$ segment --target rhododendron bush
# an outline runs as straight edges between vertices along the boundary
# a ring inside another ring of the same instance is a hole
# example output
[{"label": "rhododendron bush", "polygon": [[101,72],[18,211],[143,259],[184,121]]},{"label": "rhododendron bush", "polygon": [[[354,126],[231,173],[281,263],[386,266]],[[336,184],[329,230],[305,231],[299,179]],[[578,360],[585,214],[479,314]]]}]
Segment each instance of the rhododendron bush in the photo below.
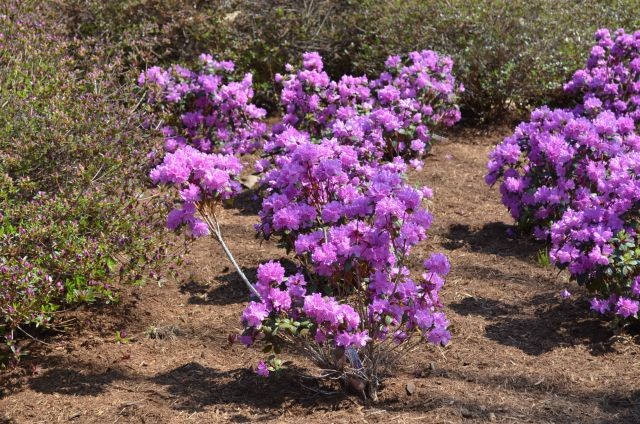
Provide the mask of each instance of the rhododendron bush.
[{"label": "rhododendron bush", "polygon": [[[267,112],[252,103],[253,91],[251,74],[246,74],[238,81],[233,73],[234,63],[226,61],[216,61],[210,55],[204,54],[199,57],[198,71],[192,71],[177,64],[166,70],[155,66],[140,74],[138,84],[146,89],[148,103],[153,106],[160,117],[167,120],[162,128],[165,155],[149,175],[154,183],[172,186],[178,190],[177,206],[167,215],[167,227],[171,229],[187,227],[192,236],[197,237],[211,234],[219,241],[248,288],[257,295],[255,289],[236,262],[223,239],[217,211],[222,207],[222,203],[238,194],[242,190],[238,178],[244,166],[238,156],[253,152],[261,146],[267,132],[267,127],[263,120]],[[155,158],[155,152],[151,152],[150,157]]]},{"label": "rhododendron bush", "polygon": [[[241,317],[245,328],[240,340],[247,345],[264,341],[265,351],[279,353],[284,345],[297,345],[331,376],[355,385],[363,396],[375,398],[381,372],[390,352],[412,340],[425,340],[435,344],[446,344],[451,337],[438,295],[450,266],[446,256],[435,253],[423,262],[423,270],[416,278],[410,270],[412,248],[425,239],[432,217],[425,206],[432,193],[427,187],[415,188],[407,182],[408,166],[420,168],[432,138],[431,130],[439,125],[451,126],[461,117],[454,100],[461,88],[451,74],[451,60],[430,51],[412,52],[405,60],[395,56],[388,59],[386,71],[377,78],[343,76],[338,82],[329,80],[318,53],[305,53],[301,71],[287,65],[288,75],[275,77],[283,86],[281,97],[284,114],[268,135],[262,119],[265,112],[251,104],[251,79],[248,75],[236,83],[226,74],[234,65],[201,56],[202,69],[195,73],[174,65],[169,71],[154,67],[141,75],[139,83],[148,87],[149,101],[169,110],[170,126],[164,128],[165,155],[151,173],[152,181],[177,187],[177,206],[168,216],[167,225],[174,229],[185,224],[193,236],[214,235],[254,296]],[[218,212],[224,201],[239,193],[241,187],[236,180],[243,168],[238,156],[252,151],[263,144],[263,157],[256,162],[256,171],[262,174],[258,191],[262,204],[256,229],[261,237],[278,241],[297,262],[297,271],[287,276],[281,264],[272,261],[259,266],[255,285],[248,281],[222,238]],[[279,368],[281,361],[273,355],[260,363],[256,371],[264,376]]]},{"label": "rhododendron bush", "polygon": [[147,88],[148,102],[167,112],[161,116],[167,120],[163,130],[166,151],[173,152],[180,147],[190,145],[206,153],[241,154],[250,153],[261,146],[261,141],[266,132],[267,127],[263,120],[267,112],[252,103],[254,93],[252,85],[252,74],[247,74],[238,79],[234,73],[234,63],[226,61],[216,61],[209,55],[204,54],[199,57],[197,72],[178,65],[173,66],[166,70],[158,67],[153,67],[139,75],[138,84]]},{"label": "rhododendron bush", "polygon": [[281,103],[284,110],[283,121],[272,128],[275,134],[294,128],[307,133],[312,139],[335,138],[342,144],[354,146],[362,160],[377,161],[389,161],[399,156],[419,167],[420,161],[428,151],[432,136],[430,131],[441,126],[451,126],[460,119],[460,112],[456,103],[458,94],[464,90],[463,86],[457,84],[451,73],[453,64],[450,58],[426,50],[421,52],[411,52],[405,60],[398,56],[389,57],[385,64],[385,71],[376,78],[344,76],[338,81],[332,81],[323,68],[322,58],[316,53],[305,53],[302,70],[295,70],[291,65],[287,65],[288,75],[276,75],[276,81],[282,83]]},{"label": "rhododendron bush", "polygon": [[640,31],[630,35],[619,29],[612,37],[607,29],[596,32],[596,41],[585,69],[577,71],[564,89],[578,96],[578,105],[571,110],[542,108],[533,112],[529,122],[524,122],[491,153],[486,181],[491,185],[499,180],[502,199],[516,221],[523,229],[532,231],[537,238],[551,242],[550,256],[552,261],[595,294],[591,303],[592,309],[600,313],[613,313],[622,318],[637,318],[640,304],[640,247],[638,233],[640,228],[640,137],[637,132],[640,100]]},{"label": "rhododendron bush", "polygon": [[[362,349],[363,363],[357,358],[351,358],[351,372],[368,383],[369,396],[375,395],[378,362],[388,346],[403,343],[416,334],[434,343],[447,343],[450,336],[438,296],[449,268],[445,255],[435,255],[424,263],[424,272],[419,279],[413,279],[407,266],[412,248],[426,237],[432,218],[422,203],[432,194],[428,188],[416,189],[406,182],[404,173],[406,166],[401,160],[376,166],[360,162],[353,147],[340,145],[334,140],[324,139],[320,145],[307,141],[289,148],[289,153],[276,156],[276,166],[265,174],[266,193],[260,215],[262,223],[258,227],[263,237],[277,237],[294,254],[303,272],[285,279],[282,268],[274,264],[259,269],[257,287],[261,294],[261,302],[251,304],[243,316],[247,329],[242,340],[249,344],[262,335],[277,346],[280,338],[272,336],[282,327],[287,337],[299,335],[302,328],[314,343],[305,343],[305,350],[314,352],[314,358],[326,368],[336,370],[334,347]],[[275,268],[275,277],[264,273]]]}]

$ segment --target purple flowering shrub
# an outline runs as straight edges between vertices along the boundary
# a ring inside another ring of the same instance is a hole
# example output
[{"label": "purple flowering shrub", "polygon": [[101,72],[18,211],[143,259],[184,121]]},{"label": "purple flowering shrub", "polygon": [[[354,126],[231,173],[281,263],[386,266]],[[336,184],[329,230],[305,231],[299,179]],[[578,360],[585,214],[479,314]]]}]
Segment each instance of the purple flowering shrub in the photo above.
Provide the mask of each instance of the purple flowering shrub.
[{"label": "purple flowering shrub", "polygon": [[491,153],[486,180],[490,185],[501,179],[500,189],[503,202],[519,225],[541,239],[547,238],[550,234],[552,224],[558,221],[574,200],[581,195],[589,195],[591,186],[601,186],[610,173],[609,166],[612,159],[638,151],[640,147],[640,138],[635,134],[633,121],[627,116],[618,117],[610,111],[604,111],[590,117],[574,115],[571,111],[544,107],[532,112],[530,121],[518,124],[513,135],[508,137]]},{"label": "purple flowering shrub", "polygon": [[215,61],[210,55],[202,54],[199,58],[199,68],[196,72],[175,64],[166,70],[159,67],[153,67],[140,74],[138,84],[147,89],[149,103],[167,111],[164,117],[168,120],[168,125],[162,129],[165,140],[165,148],[167,152],[175,152],[178,148],[189,145],[205,153],[241,154],[250,153],[260,147],[268,128],[263,120],[267,112],[252,103],[253,95],[252,76],[249,72],[236,82],[233,75],[234,63],[229,61]]},{"label": "purple flowering shrub", "polygon": [[575,280],[593,292],[592,309],[600,313],[611,312],[622,318],[636,317],[640,303],[640,246],[638,234],[640,227],[640,137],[636,132],[638,75],[640,44],[640,31],[631,36],[619,30],[612,41],[607,30],[599,30],[596,34],[597,45],[593,49],[585,70],[577,71],[566,89],[582,96],[579,105],[572,110],[541,108],[531,113],[531,121],[519,124],[513,135],[505,139],[490,155],[486,180],[490,185],[499,181],[503,202],[521,228],[550,243],[550,260],[562,269],[567,269]]},{"label": "purple flowering shrub", "polygon": [[[434,254],[424,264],[426,271],[419,280],[412,280],[406,267],[373,271],[367,277],[356,270],[351,275],[351,280],[334,281],[332,288],[324,286],[329,294],[323,294],[318,281],[307,280],[302,272],[286,276],[283,266],[273,261],[258,267],[258,281],[256,286],[262,300],[250,302],[241,318],[246,327],[240,341],[250,346],[260,338],[267,343],[265,351],[279,353],[283,343],[298,345],[328,374],[355,378],[363,383],[362,394],[375,399],[380,372],[393,348],[407,343],[415,336],[435,344],[446,344],[450,338],[448,323],[438,298],[438,292],[449,269],[449,262],[443,254]],[[280,363],[273,355],[268,362],[267,371],[277,369]],[[354,262],[353,267],[366,269],[369,264]]]},{"label": "purple flowering shrub", "polygon": [[[336,84],[322,70],[322,59],[315,53],[305,53],[303,69],[279,79],[283,82],[282,99],[286,113],[264,146],[266,158],[257,162],[256,169],[263,173],[261,189],[262,203],[258,233],[266,239],[276,239],[299,263],[298,273],[287,277],[279,264],[269,263],[258,268],[258,300],[250,303],[242,316],[246,329],[241,340],[248,345],[262,339],[277,353],[285,342],[301,345],[316,363],[332,375],[341,375],[344,381],[361,381],[363,395],[375,398],[382,364],[391,348],[415,339],[443,345],[449,341],[448,323],[438,296],[450,267],[445,255],[436,254],[426,261],[421,278],[413,278],[407,266],[412,248],[425,239],[432,217],[423,204],[432,194],[429,188],[414,188],[406,182],[407,160],[417,168],[431,138],[427,125],[452,125],[459,117],[450,70],[450,62],[428,51],[410,54],[413,65],[402,65],[398,56],[387,61],[389,71],[370,84],[366,77],[344,77]],[[260,364],[258,371],[262,376],[279,367],[279,360],[274,357]],[[445,81],[436,81],[426,70],[444,66],[439,75]]]},{"label": "purple flowering shrub", "polygon": [[195,237],[219,233],[215,211],[222,201],[230,199],[242,190],[238,178],[244,166],[237,157],[253,152],[261,147],[267,134],[267,128],[264,118],[267,112],[252,103],[253,96],[252,75],[247,73],[239,82],[233,77],[234,63],[229,61],[215,61],[208,53],[199,56],[199,71],[193,71],[176,64],[165,70],[156,66],[140,74],[137,84],[146,89],[148,103],[154,105],[168,124],[162,128],[165,152],[161,162],[150,173],[153,183],[173,186],[179,191],[178,206],[168,214],[167,227],[174,230],[185,225]]},{"label": "purple flowering shrub", "polygon": [[[424,239],[433,218],[423,205],[424,199],[432,196],[429,188],[416,189],[406,182],[406,166],[402,160],[376,166],[360,162],[354,148],[325,138],[319,145],[308,141],[288,144],[287,153],[277,156],[275,166],[264,175],[266,187],[258,230],[266,238],[274,237],[292,251],[300,266],[300,272],[287,278],[280,264],[268,263],[259,268],[256,288],[260,295],[260,301],[250,303],[242,316],[246,327],[242,341],[249,345],[262,337],[278,352],[282,341],[301,343],[320,367],[365,381],[366,395],[375,398],[380,364],[390,347],[408,342],[414,335],[435,344],[445,344],[451,339],[438,295],[450,266],[444,254],[434,254],[424,264],[424,272],[419,279],[413,279],[407,266],[412,248]],[[292,132],[295,139],[300,133]]]},{"label": "purple flowering shrub", "polygon": [[617,30],[612,38],[609,29],[599,29],[595,35],[596,44],[592,49],[585,68],[575,72],[572,78],[565,86],[565,91],[584,97],[577,109],[577,113],[588,112],[595,110],[610,110],[617,114],[626,114],[636,122],[640,121],[640,58],[640,30],[630,35],[621,29]]},{"label": "purple flowering shrub", "polygon": [[[461,118],[455,100],[458,89],[451,74],[452,62],[429,51],[411,53],[404,64],[398,56],[387,60],[387,70],[376,80],[346,76],[334,83],[323,71],[322,59],[315,53],[305,53],[303,69],[279,79],[283,84],[281,99],[286,112],[267,138],[263,112],[251,104],[251,76],[246,76],[241,83],[223,83],[217,71],[232,69],[232,64],[200,56],[205,69],[196,74],[174,65],[168,71],[153,67],[141,75],[139,82],[148,88],[150,102],[167,106],[172,115],[167,118],[173,125],[164,129],[166,155],[150,174],[152,182],[177,188],[179,206],[168,215],[168,228],[187,226],[193,236],[215,236],[254,297],[241,316],[245,329],[241,339],[247,346],[261,340],[278,354],[284,344],[300,345],[323,369],[340,376],[345,384],[351,379],[358,380],[363,395],[375,398],[381,369],[392,349],[411,340],[425,340],[435,344],[446,344],[451,337],[438,295],[450,266],[444,254],[433,254],[424,264],[424,271],[418,279],[412,276],[408,267],[412,248],[425,239],[432,217],[423,203],[433,194],[429,188],[414,188],[406,182],[407,161],[418,168],[431,140],[430,128],[440,125],[450,126]],[[222,202],[238,194],[241,188],[237,180],[243,166],[237,157],[263,144],[264,157],[256,162],[256,170],[263,175],[258,193],[263,199],[256,228],[260,236],[277,240],[298,261],[298,272],[287,277],[281,264],[271,262],[259,266],[256,285],[249,282],[224,242],[216,213]],[[264,377],[282,364],[274,355],[259,364],[257,372]],[[229,97],[227,87],[234,87],[235,94]]]},{"label": "purple flowering shrub", "polygon": [[406,59],[393,55],[386,60],[384,72],[376,79],[372,80],[365,76],[355,77],[346,75],[334,82],[323,69],[323,61],[318,53],[304,53],[302,69],[295,70],[292,65],[287,65],[288,75],[276,75],[276,81],[282,83],[281,102],[284,113],[281,123],[274,125],[273,132],[278,134],[292,127],[309,134],[312,139],[335,138],[342,144],[354,146],[363,160],[376,161],[384,160],[388,161],[400,156],[416,167],[422,166],[420,160],[428,151],[432,136],[430,131],[441,126],[450,127],[460,119],[460,113],[456,103],[458,94],[464,90],[462,86],[457,84],[451,72],[453,63],[450,58],[427,50],[419,52],[411,52]]}]

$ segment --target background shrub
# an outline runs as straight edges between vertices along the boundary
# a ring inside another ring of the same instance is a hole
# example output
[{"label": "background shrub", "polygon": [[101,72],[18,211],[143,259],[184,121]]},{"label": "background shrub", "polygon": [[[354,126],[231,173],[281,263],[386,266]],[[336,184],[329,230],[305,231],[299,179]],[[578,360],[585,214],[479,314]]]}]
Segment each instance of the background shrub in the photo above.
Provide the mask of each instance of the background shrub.
[{"label": "background shrub", "polygon": [[630,30],[640,27],[640,17],[635,0],[552,1],[548,0],[436,0],[427,2],[418,0],[318,0],[231,0],[214,2],[190,0],[123,0],[107,2],[95,0],[65,0],[69,27],[78,37],[95,40],[113,51],[124,50],[128,60],[140,67],[191,60],[204,51],[234,61],[241,72],[253,71],[258,103],[264,106],[273,106],[278,102],[272,78],[287,63],[295,63],[304,51],[317,51],[324,57],[326,71],[335,79],[344,74],[377,74],[387,56],[393,53],[429,49],[450,55],[456,64],[454,74],[468,88],[461,101],[466,117],[490,121],[515,113],[520,115],[541,104],[563,104],[569,100],[562,91],[562,85],[585,61],[593,32],[600,27],[624,27]]},{"label": "background shrub", "polygon": [[[111,301],[117,297],[113,287],[118,281],[141,282],[147,274],[146,266],[160,258],[163,247],[153,235],[155,224],[154,204],[161,198],[143,199],[147,194],[142,182],[146,180],[146,156],[152,141],[144,132],[136,106],[138,101],[129,87],[118,82],[123,69],[118,58],[112,58],[110,66],[92,67],[86,66],[68,53],[82,48],[66,35],[62,26],[56,26],[48,6],[32,2],[11,2],[0,7],[2,34],[0,56],[0,250],[0,342],[5,341],[18,353],[14,338],[32,325],[41,326],[50,324],[51,313],[64,305],[101,299]],[[142,219],[143,209],[148,221]]]},{"label": "background shrub", "polygon": [[499,118],[509,111],[523,112],[541,104],[564,103],[567,99],[562,90],[562,85],[586,60],[594,31],[601,26],[636,28],[640,25],[640,16],[635,2],[627,0],[602,1],[498,0],[440,0],[430,1],[411,0],[407,1],[371,1],[369,15],[373,17],[362,21],[367,25],[361,34],[364,38],[353,65],[360,70],[377,63],[390,52],[409,48],[414,49],[426,48],[444,52],[452,57],[456,65],[454,73],[467,89],[462,101],[468,115],[486,120]]},{"label": "background shrub", "polygon": [[106,2],[98,0],[66,0],[65,21],[70,31],[83,40],[116,51],[122,51],[125,59],[132,66],[142,68],[179,62],[192,62],[202,53],[209,53],[221,58],[234,61],[239,72],[253,72],[258,104],[274,108],[277,104],[277,92],[273,79],[275,73],[281,71],[286,63],[295,61],[304,51],[318,51],[328,59],[327,69],[334,75],[352,72],[351,58],[355,55],[359,20],[366,11],[366,2],[354,1],[242,0],[213,1],[191,0],[122,0]]}]

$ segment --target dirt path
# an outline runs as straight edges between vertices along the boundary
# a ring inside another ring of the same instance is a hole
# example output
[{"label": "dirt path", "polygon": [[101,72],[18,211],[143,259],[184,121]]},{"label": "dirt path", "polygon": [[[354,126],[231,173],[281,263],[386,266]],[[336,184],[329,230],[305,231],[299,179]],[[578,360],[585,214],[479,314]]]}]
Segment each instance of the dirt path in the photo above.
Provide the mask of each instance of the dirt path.
[{"label": "dirt path", "polygon": [[[435,188],[434,221],[429,242],[415,255],[420,258],[437,249],[447,252],[453,268],[442,295],[453,327],[453,342],[443,350],[424,346],[405,359],[396,377],[387,380],[379,404],[369,409],[344,396],[320,396],[302,387],[301,376],[314,370],[300,358],[294,358],[298,366],[267,382],[259,381],[248,367],[260,358],[260,350],[228,345],[228,334],[235,331],[246,298],[243,286],[230,270],[219,249],[209,241],[199,241],[185,266],[184,281],[129,290],[118,307],[77,313],[85,322],[77,336],[48,340],[47,355],[26,361],[23,369],[0,375],[0,423],[75,423],[288,422],[429,422],[640,423],[640,346],[622,338],[611,338],[612,332],[587,312],[584,292],[552,269],[538,266],[535,257],[541,246],[505,235],[510,220],[495,191],[482,183],[487,152],[501,135],[468,134],[437,145],[423,172],[412,178]],[[260,244],[253,236],[252,224],[256,221],[255,210],[230,211],[225,231],[232,249],[253,276],[258,262],[283,256],[283,252],[269,243]],[[119,328],[134,336],[129,344],[117,344],[113,333]],[[559,292],[567,285],[577,302],[561,302]],[[153,326],[164,331],[165,338],[148,338],[143,334]],[[416,386],[412,396],[405,391],[408,382]]]}]

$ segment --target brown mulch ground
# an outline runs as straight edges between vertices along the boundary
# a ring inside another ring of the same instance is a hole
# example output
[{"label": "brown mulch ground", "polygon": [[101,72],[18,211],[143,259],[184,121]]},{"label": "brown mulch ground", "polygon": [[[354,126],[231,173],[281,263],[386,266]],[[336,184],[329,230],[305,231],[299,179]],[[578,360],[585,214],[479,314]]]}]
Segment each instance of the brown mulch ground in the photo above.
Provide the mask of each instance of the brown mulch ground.
[{"label": "brown mulch ground", "polygon": [[[425,170],[412,178],[435,188],[434,221],[429,242],[414,254],[421,257],[436,249],[448,253],[453,266],[442,295],[455,337],[447,348],[422,347],[404,359],[395,377],[387,379],[378,404],[364,407],[357,398],[340,395],[322,395],[305,387],[315,384],[303,376],[313,375],[313,367],[300,358],[291,358],[299,365],[266,382],[259,380],[249,368],[260,356],[260,350],[228,345],[228,335],[239,328],[238,319],[247,299],[244,287],[231,271],[219,248],[209,240],[198,241],[185,267],[185,279],[125,291],[121,305],[74,312],[79,321],[77,333],[45,338],[47,346],[42,346],[16,370],[0,372],[0,423],[233,422],[423,422],[640,423],[640,345],[628,336],[614,334],[606,325],[588,312],[585,293],[552,268],[539,266],[535,258],[541,246],[526,240],[506,237],[511,222],[495,190],[483,184],[484,167],[489,150],[505,133],[497,130],[486,134],[469,130],[435,146]],[[251,277],[260,261],[283,257],[283,251],[254,239],[255,207],[248,202],[243,209],[230,211],[224,231],[232,249]],[[117,344],[113,333],[125,329],[133,338],[129,344]],[[574,293],[573,302],[562,301],[558,294],[564,286]],[[144,336],[152,326],[161,330],[157,338]],[[408,382],[416,388],[410,396],[406,390]]]}]

